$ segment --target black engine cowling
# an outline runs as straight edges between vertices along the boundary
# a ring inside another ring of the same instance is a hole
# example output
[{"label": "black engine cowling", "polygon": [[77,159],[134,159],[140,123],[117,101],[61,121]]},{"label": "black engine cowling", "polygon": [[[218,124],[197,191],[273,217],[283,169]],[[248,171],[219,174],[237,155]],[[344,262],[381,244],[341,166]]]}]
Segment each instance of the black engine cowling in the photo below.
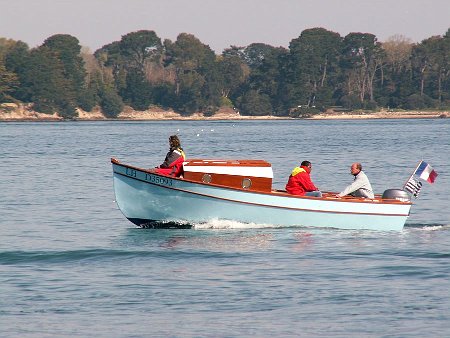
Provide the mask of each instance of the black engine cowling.
[{"label": "black engine cowling", "polygon": [[406,191],[399,189],[388,189],[384,191],[382,197],[384,199],[393,199],[398,200],[403,202],[407,202],[410,201],[410,197],[408,193]]}]

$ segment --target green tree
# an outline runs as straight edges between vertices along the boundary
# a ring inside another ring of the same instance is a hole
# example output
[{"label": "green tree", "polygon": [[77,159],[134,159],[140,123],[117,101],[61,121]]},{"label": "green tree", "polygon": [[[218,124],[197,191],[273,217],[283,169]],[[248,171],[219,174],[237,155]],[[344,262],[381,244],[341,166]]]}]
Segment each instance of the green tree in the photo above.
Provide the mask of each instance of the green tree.
[{"label": "green tree", "polygon": [[11,79],[12,82],[9,84],[10,90],[8,90],[8,95],[12,98],[20,101],[24,99],[24,94],[27,90],[22,82],[22,77],[23,71],[26,65],[29,54],[29,49],[28,45],[20,41],[17,41],[11,44],[11,40],[8,40],[8,44],[4,45],[3,52],[3,57],[5,69],[6,72],[13,76]]},{"label": "green tree", "polygon": [[156,104],[167,109],[174,108],[173,102],[174,103],[177,99],[175,93],[175,86],[171,83],[167,82],[163,82],[161,83],[153,86],[152,89],[152,93],[154,100],[155,104]]},{"label": "green tree", "polygon": [[420,44],[413,47],[412,53],[413,75],[415,79],[419,84],[419,92],[422,97],[425,93],[425,88],[428,81],[431,76],[431,66],[430,53],[428,52],[429,46],[433,44],[429,39],[424,41]]},{"label": "green tree", "polygon": [[95,57],[90,51],[88,47],[82,47],[80,56],[82,57],[84,63],[84,67],[86,72],[85,82],[85,86],[79,98],[78,102],[79,108],[80,108],[86,111],[91,111],[95,106],[99,104],[99,87],[104,81],[100,80],[104,77],[103,74],[102,69],[98,61]]},{"label": "green tree", "polygon": [[216,74],[216,68],[215,55],[209,46],[203,44],[194,35],[183,33],[179,35],[174,43],[168,40],[165,41],[166,55],[166,67],[172,67],[175,71],[175,95],[177,99],[175,108],[189,114],[205,109],[211,105],[216,105],[220,100],[220,93],[218,87],[212,88],[211,83],[207,81],[211,74]]},{"label": "green tree", "polygon": [[134,69],[127,72],[126,83],[126,87],[121,90],[120,94],[124,101],[128,104],[135,109],[142,110],[146,110],[153,102],[153,87],[150,82],[146,79],[144,74],[138,69]]},{"label": "green tree", "polygon": [[346,92],[347,95],[357,95],[362,105],[367,98],[370,102],[374,102],[374,88],[376,76],[382,66],[385,55],[380,43],[378,43],[376,38],[373,34],[363,33],[350,33],[343,39],[343,53],[341,67],[342,65],[345,82]]},{"label": "green tree", "polygon": [[6,56],[9,52],[16,44],[17,42],[11,39],[8,39],[0,37],[0,60],[4,60]]},{"label": "green tree", "polygon": [[36,110],[47,113],[59,112],[63,118],[73,118],[75,115],[75,101],[76,94],[70,80],[65,75],[64,65],[56,52],[44,46],[39,47],[39,48],[32,50],[22,75],[22,83],[26,89],[25,95],[28,99],[28,102],[33,102]]},{"label": "green tree", "polygon": [[420,96],[426,95],[436,100],[438,105],[442,105],[446,97],[448,97],[448,84],[450,73],[450,39],[448,34],[442,37],[438,36],[431,37],[423,41],[418,45],[413,48],[412,57],[415,73],[419,77],[420,85]]},{"label": "green tree", "polygon": [[252,70],[261,66],[269,56],[273,55],[277,53],[277,48],[267,44],[259,43],[253,43],[242,49],[241,53],[240,53],[243,60]]},{"label": "green tree", "polygon": [[228,98],[230,94],[236,90],[248,77],[249,73],[249,68],[242,60],[238,55],[225,54],[217,59],[219,72],[221,75],[220,92],[222,97]]},{"label": "green tree", "polygon": [[124,101],[129,105],[137,109],[146,109],[149,105],[154,103],[153,86],[157,86],[161,83],[152,84],[153,77],[152,70],[162,68],[162,54],[163,52],[161,40],[154,31],[144,30],[140,30],[122,36],[121,40],[107,45],[95,52],[96,59],[98,59],[102,69],[110,69],[114,77],[115,85]]},{"label": "green tree", "polygon": [[295,101],[291,102],[292,106],[296,106],[296,102],[308,107],[328,105],[332,104],[332,97],[337,85],[338,74],[338,63],[342,46],[342,39],[338,33],[335,33],[322,28],[314,28],[305,30],[301,33],[300,37],[291,41],[289,46],[290,52],[290,65],[291,73],[289,77],[294,88],[293,92]]},{"label": "green tree", "polygon": [[443,36],[442,43],[442,48],[441,48],[443,56],[443,66],[441,70],[442,71],[441,75],[442,75],[441,89],[440,94],[441,92],[440,100],[445,107],[450,107],[450,27]]},{"label": "green tree", "polygon": [[[274,113],[281,114],[278,111],[281,105],[279,96],[281,78],[280,69],[280,63],[283,57],[287,54],[287,50],[281,47],[277,48],[266,44],[256,43],[243,48],[234,48],[234,50],[227,50],[227,53],[238,56],[247,66],[249,71],[249,75],[245,77],[245,81],[234,91],[231,97],[234,101],[238,102],[237,106],[243,112],[250,114],[255,111],[257,115],[261,111],[270,111],[270,114]],[[266,109],[251,110],[240,105],[249,101],[256,102],[254,98],[265,100],[269,98],[270,107]],[[274,107],[276,107],[277,111],[274,112]]]},{"label": "green tree", "polygon": [[5,62],[8,55],[11,49],[15,46],[16,42],[13,40],[4,38],[0,38],[0,102],[5,102],[13,100],[12,94],[18,86],[19,82],[17,74],[12,70],[5,66]]},{"label": "green tree", "polygon": [[116,89],[108,85],[106,85],[101,87],[99,91],[100,101],[100,105],[102,109],[103,114],[107,117],[112,118],[116,118],[124,108],[124,104],[121,98],[117,93]]},{"label": "green tree", "polygon": [[108,66],[111,70],[113,75],[117,74],[118,71],[124,67],[125,63],[123,55],[121,53],[120,45],[120,41],[116,41],[109,44],[105,45],[96,51],[95,50],[94,55],[99,62],[102,69]]},{"label": "green tree", "polygon": [[74,101],[69,104],[64,104],[63,109],[68,111],[65,115],[76,115],[75,111],[69,112],[72,106],[76,107],[86,94],[87,89],[85,80],[86,76],[86,72],[84,66],[84,62],[80,54],[81,50],[78,39],[70,35],[64,34],[56,34],[45,40],[43,46],[54,52],[56,56],[61,62],[64,68],[64,75],[68,82],[68,86],[73,87],[69,89],[75,93]]},{"label": "green tree", "polygon": [[411,40],[403,36],[397,35],[391,37],[381,45],[385,53],[384,67],[382,69],[380,88],[380,96],[376,99],[382,104],[380,105],[396,108],[400,107],[405,100],[401,99],[410,95],[414,92],[414,88],[411,73],[412,75],[411,53],[413,46],[413,44]]},{"label": "green tree", "polygon": [[243,96],[239,98],[239,102],[240,112],[244,115],[259,116],[272,115],[272,106],[270,102],[270,98],[268,95],[259,93],[255,90],[251,90],[246,92]]},{"label": "green tree", "polygon": [[7,70],[2,60],[0,58],[0,103],[3,102],[7,102],[13,100],[12,96],[10,94],[14,92],[16,88],[19,84],[19,82],[18,78],[16,74]]},{"label": "green tree", "polygon": [[161,40],[154,31],[142,30],[130,33],[123,36],[119,43],[120,54],[123,58],[123,60],[127,69],[131,68],[135,68],[144,73],[146,64],[150,61],[157,60],[160,58],[162,46]]}]

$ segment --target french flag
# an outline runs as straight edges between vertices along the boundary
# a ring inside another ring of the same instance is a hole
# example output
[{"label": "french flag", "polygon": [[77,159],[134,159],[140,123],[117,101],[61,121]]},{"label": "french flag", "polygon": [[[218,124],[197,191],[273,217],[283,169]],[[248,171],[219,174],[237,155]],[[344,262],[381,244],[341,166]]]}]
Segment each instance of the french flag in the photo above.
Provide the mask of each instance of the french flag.
[{"label": "french flag", "polygon": [[435,180],[438,175],[431,166],[427,163],[423,161],[421,161],[414,174],[418,176],[422,179],[429,182],[430,183],[434,183]]}]

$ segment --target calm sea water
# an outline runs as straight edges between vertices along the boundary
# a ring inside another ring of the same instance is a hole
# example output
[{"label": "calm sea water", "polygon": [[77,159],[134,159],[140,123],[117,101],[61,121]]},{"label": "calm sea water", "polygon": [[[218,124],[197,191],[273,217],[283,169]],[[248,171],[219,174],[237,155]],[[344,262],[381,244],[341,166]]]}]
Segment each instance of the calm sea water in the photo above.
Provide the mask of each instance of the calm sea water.
[{"label": "calm sea water", "polygon": [[[0,123],[0,337],[290,337],[450,337],[450,211],[449,207],[450,137],[450,119],[428,120],[319,121],[256,121]],[[349,166],[354,160],[362,162],[376,192],[401,187],[421,159],[428,161],[439,174],[435,185],[425,183],[404,230],[400,233],[300,228],[262,228],[255,224],[253,229],[243,230],[240,223],[218,222],[190,230],[148,230],[136,228],[121,215],[114,202],[110,156],[145,168],[161,163],[166,153],[168,135],[178,132],[189,157],[265,159],[273,163],[275,187],[282,188],[292,168],[305,158],[313,162],[312,180],[323,190],[339,191],[351,181]]]}]

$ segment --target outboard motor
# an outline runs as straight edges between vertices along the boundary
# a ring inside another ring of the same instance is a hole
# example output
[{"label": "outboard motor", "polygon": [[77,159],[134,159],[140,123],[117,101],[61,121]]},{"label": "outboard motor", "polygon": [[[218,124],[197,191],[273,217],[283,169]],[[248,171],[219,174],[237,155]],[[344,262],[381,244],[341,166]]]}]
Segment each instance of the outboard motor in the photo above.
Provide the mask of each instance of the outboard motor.
[{"label": "outboard motor", "polygon": [[410,201],[410,197],[408,193],[406,191],[399,189],[388,189],[386,190],[385,190],[382,196],[382,199],[393,199],[398,200],[404,202],[408,202]]}]

